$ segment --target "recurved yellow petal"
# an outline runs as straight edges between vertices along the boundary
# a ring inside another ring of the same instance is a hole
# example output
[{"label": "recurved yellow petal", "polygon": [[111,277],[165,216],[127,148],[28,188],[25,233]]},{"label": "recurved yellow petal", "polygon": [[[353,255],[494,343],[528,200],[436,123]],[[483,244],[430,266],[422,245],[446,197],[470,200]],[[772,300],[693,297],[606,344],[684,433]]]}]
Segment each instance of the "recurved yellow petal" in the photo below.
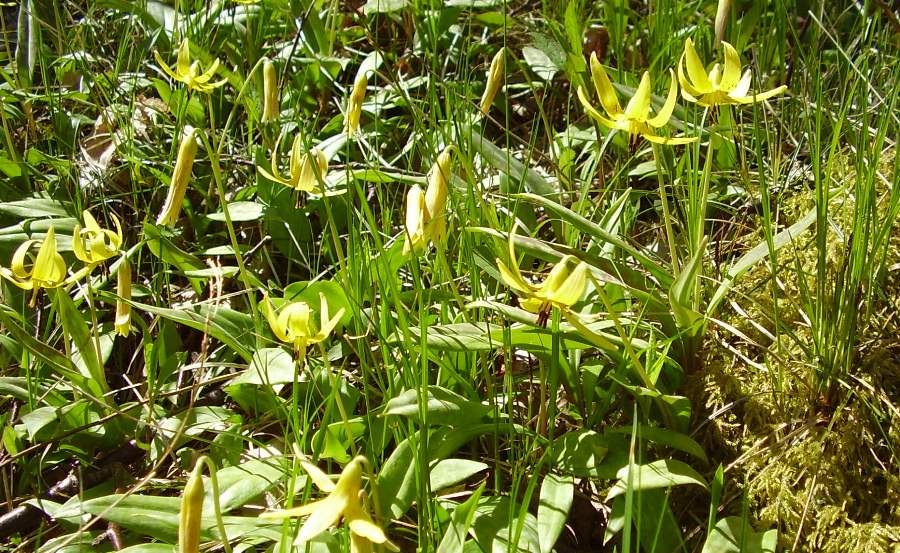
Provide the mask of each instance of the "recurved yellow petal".
[{"label": "recurved yellow petal", "polygon": [[606,72],[595,53],[592,52],[590,60],[591,73],[595,88],[603,108],[610,117],[622,114],[622,110],[619,103],[617,95]]},{"label": "recurved yellow petal", "polygon": [[647,120],[648,124],[653,127],[658,128],[662,127],[667,124],[673,113],[675,107],[678,91],[675,76],[673,71],[670,68],[670,89],[664,104],[654,117]]},{"label": "recurved yellow petal", "polygon": [[634,94],[626,106],[624,113],[625,117],[631,120],[645,122],[649,115],[650,105],[651,87],[649,72],[644,71],[641,80]]}]

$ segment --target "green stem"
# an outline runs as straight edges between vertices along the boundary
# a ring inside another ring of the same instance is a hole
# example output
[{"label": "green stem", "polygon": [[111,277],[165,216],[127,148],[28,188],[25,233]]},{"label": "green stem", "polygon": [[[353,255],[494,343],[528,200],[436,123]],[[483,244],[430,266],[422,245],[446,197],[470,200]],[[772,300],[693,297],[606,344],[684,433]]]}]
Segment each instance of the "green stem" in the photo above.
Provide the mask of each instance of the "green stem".
[{"label": "green stem", "polygon": [[217,527],[222,540],[222,546],[226,553],[233,553],[226,533],[219,499],[220,495],[216,472],[216,466],[209,457],[204,455],[197,460],[196,467],[204,463],[209,471],[212,488],[212,494],[213,504]]},{"label": "green stem", "polygon": [[679,263],[674,233],[671,222],[672,221],[663,174],[663,156],[659,149],[659,145],[655,143],[651,143],[652,151],[656,168],[659,191],[663,214],[663,221],[670,252],[673,274],[676,277],[679,273]]}]

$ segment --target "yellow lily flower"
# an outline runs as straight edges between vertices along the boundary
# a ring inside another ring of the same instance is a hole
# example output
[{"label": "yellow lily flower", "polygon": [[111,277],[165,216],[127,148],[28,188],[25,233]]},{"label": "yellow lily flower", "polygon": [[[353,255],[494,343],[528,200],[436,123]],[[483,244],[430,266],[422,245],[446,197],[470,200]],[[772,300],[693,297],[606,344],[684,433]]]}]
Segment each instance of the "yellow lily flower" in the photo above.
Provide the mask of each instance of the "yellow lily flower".
[{"label": "yellow lily flower", "polygon": [[384,530],[373,522],[365,505],[365,495],[362,489],[363,468],[368,463],[365,457],[357,456],[346,465],[335,484],[328,476],[316,466],[304,460],[299,461],[317,488],[329,494],[325,498],[293,509],[264,513],[259,516],[265,519],[280,519],[310,515],[299,531],[294,544],[299,545],[309,541],[329,528],[336,527],[342,518],[350,529],[351,535],[351,549],[362,552],[371,551],[371,543],[383,544],[394,552],[400,550],[388,540]]},{"label": "yellow lily flower", "polygon": [[90,266],[101,263],[116,254],[119,250],[123,241],[121,225],[117,217],[111,213],[110,215],[115,227],[116,231],[101,228],[93,216],[85,209],[83,216],[85,223],[84,228],[78,223],[73,230],[73,250],[76,258]]},{"label": "yellow lily flower", "polygon": [[[58,251],[54,228],[51,226],[43,240],[28,240],[22,243],[13,254],[10,270],[0,266],[0,275],[8,280],[21,289],[34,291],[29,305],[34,307],[38,291],[42,288],[56,288],[71,281],[66,279],[67,271],[65,262],[62,256]],[[38,249],[30,268],[25,266],[31,250],[36,245]]]},{"label": "yellow lily flower", "polygon": [[750,104],[770,98],[785,91],[787,87],[783,85],[762,93],[750,93],[751,72],[748,68],[741,76],[741,64],[739,55],[733,46],[727,42],[722,42],[725,57],[724,66],[717,63],[707,72],[694,47],[693,41],[689,37],[685,42],[685,49],[678,65],[678,79],[681,85],[681,93],[685,100],[707,107],[713,107],[721,105]]},{"label": "yellow lily flower", "polygon": [[[522,298],[521,307],[527,311],[539,314],[539,321],[542,325],[547,319],[551,308],[555,306],[564,312],[583,297],[586,288],[588,275],[588,266],[571,255],[564,256],[554,267],[543,282],[535,286],[526,280],[516,264],[514,245],[514,231],[510,233],[509,254],[512,265],[510,269],[500,258],[496,259],[502,280]],[[570,267],[574,262],[575,268]]]},{"label": "yellow lily flower", "polygon": [[184,38],[179,48],[175,70],[165,63],[158,52],[154,50],[154,56],[164,71],[172,78],[185,84],[191,89],[206,93],[225,84],[227,80],[209,82],[215,74],[220,62],[216,58],[207,70],[201,72],[199,61],[191,63],[188,38]]},{"label": "yellow lily flower", "polygon": [[294,138],[289,159],[289,176],[283,176],[278,169],[278,153],[281,136],[275,145],[271,159],[272,173],[259,166],[259,172],[268,179],[300,191],[317,194],[324,194],[320,183],[327,173],[328,165],[328,160],[324,153],[317,148],[313,148],[306,152],[302,152],[302,144],[299,134]]},{"label": "yellow lily flower", "polygon": [[127,301],[131,299],[132,277],[131,265],[127,258],[123,257],[117,273],[117,292],[116,313],[114,326],[116,333],[122,336],[126,336],[130,333],[131,327],[131,306]]},{"label": "yellow lily flower", "polygon": [[367,77],[364,71],[356,77],[348,102],[347,110],[345,116],[344,129],[348,137],[354,137],[358,132],[362,108],[367,87]]},{"label": "yellow lily flower", "polygon": [[663,137],[656,134],[654,130],[665,126],[671,117],[677,98],[677,86],[674,74],[671,70],[671,84],[666,100],[662,107],[651,118],[651,83],[649,73],[644,71],[640,84],[624,109],[621,108],[617,95],[606,72],[596,55],[592,53],[590,63],[592,76],[598,97],[606,115],[602,114],[593,107],[583,88],[579,86],[577,95],[587,113],[594,119],[608,128],[629,132],[629,145],[633,147],[637,144],[638,137],[642,137],[651,142],[663,144],[683,144],[694,141],[697,137]]},{"label": "yellow lily flower", "polygon": [[328,306],[324,295],[320,293],[320,304],[319,319],[322,325],[317,328],[310,306],[304,302],[292,302],[283,307],[280,312],[276,311],[268,295],[264,297],[261,308],[273,332],[280,341],[293,344],[295,353],[302,358],[305,354],[308,345],[319,343],[325,340],[335,328],[343,315],[344,309],[340,309],[333,318],[329,318]]},{"label": "yellow lily flower", "polygon": [[443,239],[446,234],[446,203],[449,192],[448,183],[451,170],[453,146],[447,146],[440,154],[428,174],[428,185],[424,193],[418,185],[414,185],[407,194],[406,229],[406,238],[403,251],[404,255],[412,251],[421,251],[427,245],[429,240],[437,242]]}]

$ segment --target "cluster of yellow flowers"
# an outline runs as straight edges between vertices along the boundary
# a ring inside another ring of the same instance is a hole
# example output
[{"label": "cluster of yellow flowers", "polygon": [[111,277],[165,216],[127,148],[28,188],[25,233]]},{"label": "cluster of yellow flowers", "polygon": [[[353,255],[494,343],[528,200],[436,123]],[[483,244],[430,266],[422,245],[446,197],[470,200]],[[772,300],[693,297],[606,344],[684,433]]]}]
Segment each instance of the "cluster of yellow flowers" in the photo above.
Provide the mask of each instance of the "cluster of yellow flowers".
[{"label": "cluster of yellow flowers", "polygon": [[[88,211],[82,213],[84,226],[78,224],[74,227],[72,245],[75,256],[84,266],[70,275],[65,260],[58,250],[54,227],[50,225],[43,240],[32,239],[23,242],[14,253],[10,268],[0,267],[0,275],[21,289],[33,291],[30,305],[34,307],[39,289],[51,289],[71,284],[90,274],[95,267],[120,253],[123,240],[121,225],[114,213],[110,215],[116,230],[103,229]],[[126,300],[130,300],[130,266],[124,256],[119,266],[118,283],[120,300],[117,304],[115,329],[121,335],[127,335],[130,329],[130,307]]]},{"label": "cluster of yellow flowers", "polygon": [[[629,133],[629,143],[633,148],[640,136],[651,142],[667,144],[682,144],[696,140],[696,137],[661,137],[653,130],[665,127],[674,111],[678,91],[674,71],[670,70],[671,79],[669,91],[662,107],[651,117],[651,83],[649,73],[644,71],[637,89],[623,111],[610,79],[595,54],[591,55],[590,66],[596,94],[606,115],[601,114],[591,103],[583,87],[578,87],[577,95],[587,113],[602,125]],[[685,49],[678,65],[678,82],[681,86],[681,95],[687,101],[711,108],[724,105],[753,103],[767,99],[786,90],[784,85],[763,93],[750,93],[751,76],[749,68],[741,77],[740,59],[734,47],[726,42],[722,42],[725,56],[724,67],[717,63],[707,72],[694,47],[692,40],[688,38],[685,42]]]}]

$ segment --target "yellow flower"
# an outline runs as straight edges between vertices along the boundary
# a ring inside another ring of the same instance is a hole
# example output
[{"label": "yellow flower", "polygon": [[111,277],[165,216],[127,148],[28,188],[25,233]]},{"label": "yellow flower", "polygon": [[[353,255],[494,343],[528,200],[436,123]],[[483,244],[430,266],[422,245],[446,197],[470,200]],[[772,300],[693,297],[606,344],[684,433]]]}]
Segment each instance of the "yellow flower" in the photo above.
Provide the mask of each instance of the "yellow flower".
[{"label": "yellow flower", "polygon": [[[67,271],[65,261],[58,251],[54,228],[50,226],[43,240],[28,240],[20,245],[14,253],[11,264],[11,270],[0,266],[0,275],[8,280],[21,289],[34,291],[29,305],[34,306],[38,291],[42,288],[55,288],[72,281],[66,279]],[[31,249],[36,245],[38,249],[30,268],[25,267]]]},{"label": "yellow flower", "polygon": [[315,485],[322,491],[329,494],[325,498],[293,509],[264,513],[259,518],[272,519],[309,516],[299,531],[295,545],[305,543],[331,527],[336,527],[342,518],[350,529],[351,535],[351,548],[355,551],[371,551],[371,543],[382,544],[394,551],[400,550],[388,540],[384,530],[373,522],[365,505],[365,495],[362,491],[362,479],[364,466],[367,462],[364,456],[357,456],[346,465],[335,484],[327,475],[311,463],[301,460],[301,464]]},{"label": "yellow flower", "polygon": [[185,134],[180,144],[172,177],[170,183],[166,200],[157,221],[158,225],[174,226],[180,213],[184,197],[191,174],[198,146],[196,138],[196,129],[188,125],[185,130]]},{"label": "yellow flower", "polygon": [[205,491],[202,475],[203,463],[198,462],[185,485],[182,495],[179,516],[178,539],[178,553],[199,553],[202,525],[202,515]]},{"label": "yellow flower", "polygon": [[503,83],[505,72],[505,49],[501,48],[493,58],[489,70],[487,83],[480,102],[480,112],[486,116],[490,108],[496,95]]},{"label": "yellow flower", "polygon": [[685,49],[678,66],[678,79],[682,87],[681,94],[687,100],[706,107],[713,107],[721,105],[749,104],[765,100],[783,92],[787,87],[783,85],[762,93],[750,93],[751,73],[748,68],[741,76],[741,63],[738,53],[729,42],[722,42],[725,57],[724,66],[715,63],[708,74],[694,47],[692,40],[688,38],[685,42]]},{"label": "yellow flower", "polygon": [[126,336],[130,333],[131,325],[131,306],[128,302],[131,298],[132,274],[130,262],[123,256],[117,272],[117,295],[115,325],[115,331],[121,336]]},{"label": "yellow flower", "polygon": [[175,70],[165,63],[158,52],[154,51],[155,58],[165,72],[175,80],[184,83],[191,89],[207,93],[220,86],[224,85],[227,81],[223,80],[215,82],[210,82],[219,65],[219,60],[215,59],[209,68],[201,73],[199,61],[190,62],[189,42],[185,37],[179,48]]},{"label": "yellow flower", "polygon": [[78,224],[73,228],[73,250],[76,258],[88,265],[95,265],[107,260],[118,252],[123,241],[121,225],[118,219],[114,214],[110,214],[117,231],[101,228],[92,215],[86,209],[83,213],[85,227]]},{"label": "yellow flower", "polygon": [[629,145],[633,147],[637,144],[638,137],[643,137],[651,142],[665,144],[683,144],[696,140],[696,137],[676,137],[668,138],[657,135],[654,130],[665,126],[671,117],[677,98],[677,87],[674,74],[671,70],[671,85],[665,102],[652,118],[650,114],[651,102],[651,85],[649,73],[644,71],[640,84],[624,109],[621,108],[617,95],[606,73],[596,55],[592,53],[590,62],[593,81],[597,94],[606,116],[602,114],[593,107],[582,87],[578,88],[577,94],[584,108],[590,116],[606,127],[629,132]]},{"label": "yellow flower", "polygon": [[585,292],[588,275],[588,266],[571,255],[564,256],[554,267],[542,283],[534,285],[525,280],[517,265],[514,247],[514,231],[510,233],[509,254],[512,268],[508,267],[499,257],[496,261],[503,281],[523,298],[520,304],[523,309],[540,315],[539,320],[545,321],[550,309],[555,306],[565,312],[570,307],[581,299]]},{"label": "yellow flower", "polygon": [[404,254],[414,251],[420,251],[427,245],[429,240],[437,242],[443,239],[446,234],[446,204],[449,191],[448,182],[451,170],[453,146],[447,146],[440,154],[428,174],[428,185],[424,193],[418,185],[414,185],[407,194],[406,229],[406,239],[403,250]]},{"label": "yellow flower", "polygon": [[295,353],[302,358],[308,345],[319,343],[325,340],[337,325],[344,313],[343,307],[338,311],[333,318],[329,318],[328,306],[324,295],[320,293],[320,304],[319,319],[322,325],[317,328],[310,306],[304,302],[293,302],[286,305],[277,313],[268,295],[264,297],[261,308],[273,332],[279,340],[293,345]]},{"label": "yellow flower", "polygon": [[367,87],[367,77],[364,71],[356,77],[349,99],[345,117],[344,129],[348,137],[354,137],[358,132],[362,108]]},{"label": "yellow flower", "polygon": [[262,120],[263,123],[276,120],[280,113],[279,96],[279,92],[277,84],[277,76],[275,67],[271,60],[265,59],[263,66],[263,96],[264,102]]},{"label": "yellow flower", "polygon": [[317,148],[313,148],[306,152],[302,152],[302,143],[298,134],[293,142],[289,159],[289,177],[283,176],[278,169],[278,153],[280,142],[280,137],[274,148],[271,163],[272,169],[271,173],[259,166],[258,171],[266,178],[297,190],[317,194],[322,194],[323,190],[320,183],[327,173],[328,161],[324,153]]}]

